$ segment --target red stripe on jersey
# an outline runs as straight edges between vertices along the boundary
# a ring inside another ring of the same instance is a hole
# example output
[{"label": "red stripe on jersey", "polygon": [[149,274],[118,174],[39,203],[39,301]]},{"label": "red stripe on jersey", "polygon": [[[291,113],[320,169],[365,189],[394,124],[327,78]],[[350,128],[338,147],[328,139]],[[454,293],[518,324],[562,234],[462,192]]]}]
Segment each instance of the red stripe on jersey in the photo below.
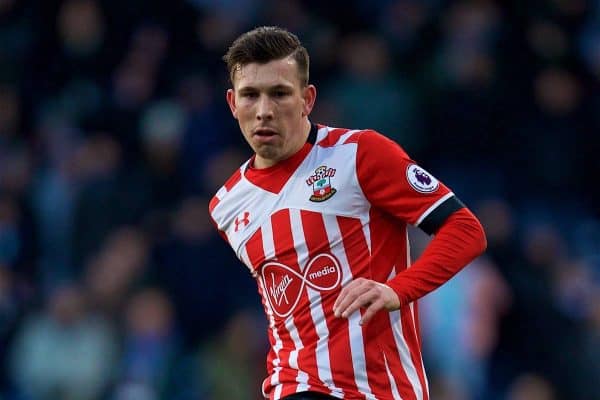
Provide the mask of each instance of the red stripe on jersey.
[{"label": "red stripe on jersey", "polygon": [[265,260],[264,248],[263,243],[262,232],[262,228],[259,228],[252,236],[248,241],[246,245],[246,251],[248,255],[249,260],[252,266],[257,267],[261,265]]},{"label": "red stripe on jersey", "polygon": [[396,274],[405,269],[407,261],[406,228],[406,224],[391,218],[381,210],[372,207],[369,213],[369,229],[371,244],[371,265],[377,266],[371,270],[373,279],[379,282],[383,282],[387,281],[395,265]]},{"label": "red stripe on jersey", "polygon": [[235,173],[226,181],[224,185],[228,192],[241,180],[241,170],[237,169]]},{"label": "red stripe on jersey", "polygon": [[[394,335],[390,318],[386,316],[388,326],[380,331],[381,343],[395,347],[386,348],[385,355],[388,366],[395,380],[396,386],[400,395],[403,400],[411,400],[416,399],[415,389],[409,379],[406,373],[405,367],[402,361],[398,348],[394,346],[396,342]],[[405,305],[399,312],[402,314],[410,311]]]},{"label": "red stripe on jersey", "polygon": [[401,314],[402,327],[403,335],[409,348],[411,359],[416,370],[423,392],[423,400],[428,400],[428,397],[426,389],[424,374],[424,369],[421,357],[421,351],[415,328],[416,325],[409,306],[403,307],[403,311]]},{"label": "red stripe on jersey", "polygon": [[[347,319],[336,318],[333,313],[333,305],[339,293],[337,291],[321,298],[321,304],[324,313],[329,334],[332,339],[328,340],[329,359],[333,382],[336,387],[340,387],[347,391],[359,392],[354,379],[353,362],[350,349],[350,337]],[[301,219],[305,234],[306,245],[308,250],[310,259],[321,253],[331,253],[330,245],[322,215],[318,213],[301,210]],[[314,361],[314,369],[310,371],[311,375],[317,376],[316,354],[312,352],[310,362]],[[318,336],[315,330],[314,337],[310,336],[311,343],[317,343]]]},{"label": "red stripe on jersey", "polygon": [[213,214],[212,213],[214,209],[218,204],[220,201],[220,199],[218,197],[214,196],[211,200],[209,204],[209,213]]},{"label": "red stripe on jersey", "polygon": [[358,143],[360,136],[362,133],[363,132],[358,132],[351,135],[344,141],[344,144],[353,143]]},{"label": "red stripe on jersey", "polygon": [[330,147],[336,144],[342,135],[348,132],[350,130],[348,129],[340,128],[336,128],[331,130],[330,130],[325,138],[318,142],[318,145],[322,147]]},{"label": "red stripe on jersey", "polygon": [[[370,252],[363,231],[362,223],[359,219],[338,216],[337,219],[343,241],[344,248],[353,276],[372,277],[370,270]],[[363,345],[364,349],[366,364],[366,372],[369,386],[374,393],[384,393],[391,398],[393,397],[389,383],[377,378],[385,369],[383,357],[377,340],[379,320],[384,313],[378,313],[370,323],[362,326]],[[361,309],[361,314],[365,311]]]}]

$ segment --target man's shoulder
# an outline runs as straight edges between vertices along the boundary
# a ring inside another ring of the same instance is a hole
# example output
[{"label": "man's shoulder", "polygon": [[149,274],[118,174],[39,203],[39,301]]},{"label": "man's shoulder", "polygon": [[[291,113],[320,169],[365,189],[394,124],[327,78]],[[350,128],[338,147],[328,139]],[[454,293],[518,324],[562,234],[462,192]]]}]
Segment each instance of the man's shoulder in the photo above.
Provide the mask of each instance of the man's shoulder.
[{"label": "man's shoulder", "polygon": [[352,144],[357,144],[362,137],[384,137],[374,129],[357,129],[334,127],[319,125],[319,135],[316,144],[322,147],[334,147]]},{"label": "man's shoulder", "polygon": [[355,145],[352,153],[356,155],[357,164],[357,168],[364,168],[365,164],[377,164],[385,159],[390,157],[394,159],[398,157],[408,160],[410,160],[409,156],[401,145],[375,129],[354,129],[319,126],[319,135],[316,142],[318,146],[331,149],[346,149],[348,145]]},{"label": "man's shoulder", "polygon": [[317,142],[317,144],[323,147],[328,147],[341,146],[349,144],[353,144],[360,145],[361,153],[377,155],[379,150],[390,146],[400,149],[403,154],[406,154],[402,146],[384,134],[374,129],[358,129],[338,128],[322,126],[326,133],[322,134]]},{"label": "man's shoulder", "polygon": [[209,204],[209,212],[212,214],[216,206],[226,197],[227,193],[231,192],[236,185],[241,181],[242,175],[242,170],[243,166],[237,168],[221,187],[215,194],[211,200]]}]

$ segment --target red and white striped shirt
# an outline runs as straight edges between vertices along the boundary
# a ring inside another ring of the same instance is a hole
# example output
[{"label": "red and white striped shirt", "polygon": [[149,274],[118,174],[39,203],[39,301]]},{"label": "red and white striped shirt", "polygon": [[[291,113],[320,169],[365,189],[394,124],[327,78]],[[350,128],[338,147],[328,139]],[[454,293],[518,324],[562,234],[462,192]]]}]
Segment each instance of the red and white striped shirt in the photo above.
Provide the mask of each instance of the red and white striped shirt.
[{"label": "red and white striped shirt", "polygon": [[314,125],[309,142],[292,157],[268,169],[252,169],[250,160],[239,168],[210,202],[210,213],[220,232],[256,279],[269,325],[270,350],[267,362],[268,375],[263,384],[264,397],[276,400],[296,392],[315,391],[346,399],[428,399],[428,385],[421,354],[416,302],[404,303],[398,311],[381,311],[366,325],[359,325],[361,309],[347,318],[335,318],[332,307],[342,288],[358,276],[385,283],[410,266],[407,224],[419,226],[455,197],[448,188],[413,162],[397,144],[375,132],[340,129]]}]

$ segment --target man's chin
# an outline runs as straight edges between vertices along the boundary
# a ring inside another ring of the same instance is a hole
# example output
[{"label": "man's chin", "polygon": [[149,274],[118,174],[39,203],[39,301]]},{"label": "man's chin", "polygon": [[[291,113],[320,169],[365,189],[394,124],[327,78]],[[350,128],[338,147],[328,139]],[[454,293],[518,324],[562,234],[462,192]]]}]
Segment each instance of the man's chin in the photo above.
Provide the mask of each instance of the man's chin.
[{"label": "man's chin", "polygon": [[261,146],[256,152],[257,155],[262,158],[268,160],[274,160],[278,159],[279,153],[279,151],[271,146]]},{"label": "man's chin", "polygon": [[272,146],[264,145],[259,147],[255,148],[255,151],[257,158],[269,165],[272,165],[277,162],[281,159],[281,153],[278,147]]}]

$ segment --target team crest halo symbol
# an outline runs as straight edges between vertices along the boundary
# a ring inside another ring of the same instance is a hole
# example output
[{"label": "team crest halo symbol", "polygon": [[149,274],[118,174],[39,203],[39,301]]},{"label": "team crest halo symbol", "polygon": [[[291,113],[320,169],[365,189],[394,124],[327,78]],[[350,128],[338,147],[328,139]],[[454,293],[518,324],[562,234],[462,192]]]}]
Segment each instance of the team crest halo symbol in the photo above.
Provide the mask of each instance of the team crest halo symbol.
[{"label": "team crest halo symbol", "polygon": [[312,175],[306,180],[307,186],[312,186],[313,192],[309,199],[310,201],[317,202],[322,202],[332,197],[337,191],[336,189],[331,186],[331,178],[336,174],[336,169],[332,168],[326,168],[328,167],[323,165],[316,168],[313,175]]}]

